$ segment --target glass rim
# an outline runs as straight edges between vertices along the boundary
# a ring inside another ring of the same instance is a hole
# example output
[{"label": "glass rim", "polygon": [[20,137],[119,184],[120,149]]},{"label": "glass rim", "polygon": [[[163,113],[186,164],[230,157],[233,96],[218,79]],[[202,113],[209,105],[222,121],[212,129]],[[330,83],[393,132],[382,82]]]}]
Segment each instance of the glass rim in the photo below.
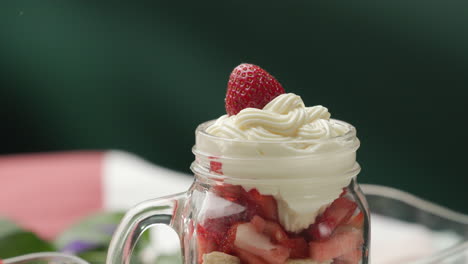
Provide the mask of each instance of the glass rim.
[{"label": "glass rim", "polygon": [[[195,177],[196,181],[205,182],[216,182],[223,185],[227,180],[231,184],[237,183],[238,185],[241,181],[243,184],[254,185],[268,185],[275,186],[285,184],[317,184],[317,182],[323,183],[319,178],[315,177],[300,177],[272,178],[238,177],[221,174],[214,173],[210,171],[207,167],[202,166],[196,162],[193,162],[190,167]],[[351,180],[356,180],[358,175],[361,170],[359,163],[355,162],[354,166],[345,172],[340,175]]]},{"label": "glass rim", "polygon": [[355,127],[349,123],[341,120],[330,118],[329,120],[343,126],[347,127],[348,131],[343,135],[328,138],[310,139],[304,139],[282,140],[269,141],[267,140],[249,140],[237,139],[225,138],[213,135],[206,132],[207,128],[217,120],[215,119],[206,121],[198,125],[195,131],[195,136],[201,135],[207,138],[217,141],[244,143],[272,144],[294,144],[309,143],[313,144],[322,143],[326,143],[335,141],[339,140],[344,141],[349,141],[357,138],[357,132]]}]

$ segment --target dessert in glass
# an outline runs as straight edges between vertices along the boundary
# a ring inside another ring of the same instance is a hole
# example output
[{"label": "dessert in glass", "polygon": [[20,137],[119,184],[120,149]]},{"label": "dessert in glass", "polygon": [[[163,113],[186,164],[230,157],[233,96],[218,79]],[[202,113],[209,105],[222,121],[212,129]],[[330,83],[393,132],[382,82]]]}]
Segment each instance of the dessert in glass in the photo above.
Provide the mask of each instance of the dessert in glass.
[{"label": "dessert in glass", "polygon": [[[306,107],[300,96],[285,92],[280,83],[264,70],[253,64],[240,64],[230,75],[226,98],[226,114],[215,120],[203,123],[196,129],[195,159],[191,167],[196,179],[190,189],[185,193],[144,203],[129,212],[114,237],[107,263],[127,263],[135,240],[144,229],[155,223],[164,223],[173,227],[180,236],[184,263],[197,264],[270,264],[296,263],[313,264],[337,263],[348,264],[368,264],[369,236],[369,216],[365,199],[356,182],[360,168],[356,160],[356,152],[359,146],[355,128],[348,123],[330,118],[329,110],[322,106]],[[124,249],[117,253],[117,248]]]}]

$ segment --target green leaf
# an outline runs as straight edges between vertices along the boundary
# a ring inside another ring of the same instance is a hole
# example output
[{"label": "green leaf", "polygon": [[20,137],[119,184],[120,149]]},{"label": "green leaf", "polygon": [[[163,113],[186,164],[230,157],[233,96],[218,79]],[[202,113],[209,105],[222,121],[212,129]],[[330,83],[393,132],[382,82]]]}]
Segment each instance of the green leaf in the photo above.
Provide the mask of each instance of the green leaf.
[{"label": "green leaf", "polygon": [[4,218],[0,218],[0,257],[5,258],[13,257],[29,253],[44,251],[54,251],[55,249],[51,244],[41,239],[33,233],[28,231],[24,231],[23,229],[13,222]]},{"label": "green leaf", "polygon": [[59,235],[54,242],[54,245],[61,250],[72,246],[78,242],[88,243],[94,249],[100,247],[107,247],[109,244],[115,229],[123,216],[123,213],[119,212],[103,212],[94,214],[80,221]]},{"label": "green leaf", "polygon": [[21,230],[21,228],[13,222],[9,220],[2,218],[0,218],[0,237],[16,232]]},{"label": "green leaf", "polygon": [[41,239],[36,235],[32,232],[16,231],[4,236],[0,237],[0,256],[3,258],[8,258],[30,253],[38,252],[51,251],[55,251],[55,249],[52,245]]},{"label": "green leaf", "polygon": [[105,264],[107,253],[107,251],[105,250],[97,250],[93,251],[87,251],[80,254],[78,256],[83,259],[93,264]]},{"label": "green leaf", "polygon": [[[105,263],[107,252],[113,233],[123,217],[123,213],[119,212],[100,212],[87,217],[75,224],[58,236],[54,243],[56,247],[63,251],[75,254],[91,263],[96,264]],[[140,251],[149,244],[149,232],[144,232],[142,236],[140,237],[133,254],[132,264],[137,264],[141,263],[138,257]]]}]

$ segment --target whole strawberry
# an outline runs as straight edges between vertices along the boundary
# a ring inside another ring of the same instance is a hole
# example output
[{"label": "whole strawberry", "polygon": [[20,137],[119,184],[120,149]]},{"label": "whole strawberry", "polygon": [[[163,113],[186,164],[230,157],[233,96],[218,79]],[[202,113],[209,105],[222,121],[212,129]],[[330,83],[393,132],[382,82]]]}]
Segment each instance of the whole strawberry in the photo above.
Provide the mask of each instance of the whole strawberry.
[{"label": "whole strawberry", "polygon": [[279,95],[285,92],[280,83],[270,74],[258,66],[251,64],[243,63],[236,67],[232,72],[229,79],[225,101],[225,107],[228,115],[235,115],[243,109],[248,108],[257,108],[261,109],[272,100]]}]

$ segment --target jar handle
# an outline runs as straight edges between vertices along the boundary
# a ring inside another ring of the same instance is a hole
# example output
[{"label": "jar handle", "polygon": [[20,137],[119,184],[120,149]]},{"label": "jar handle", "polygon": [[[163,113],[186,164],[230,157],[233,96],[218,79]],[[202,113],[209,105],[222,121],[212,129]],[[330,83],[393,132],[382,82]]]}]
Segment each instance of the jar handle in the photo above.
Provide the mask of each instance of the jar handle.
[{"label": "jar handle", "polygon": [[130,264],[131,256],[134,248],[139,238],[145,230],[157,224],[163,224],[173,228],[180,237],[182,227],[180,226],[183,221],[181,221],[181,211],[179,207],[184,206],[187,195],[185,192],[159,198],[148,200],[136,205],[127,212],[121,221],[112,238],[107,255],[106,264]]}]

